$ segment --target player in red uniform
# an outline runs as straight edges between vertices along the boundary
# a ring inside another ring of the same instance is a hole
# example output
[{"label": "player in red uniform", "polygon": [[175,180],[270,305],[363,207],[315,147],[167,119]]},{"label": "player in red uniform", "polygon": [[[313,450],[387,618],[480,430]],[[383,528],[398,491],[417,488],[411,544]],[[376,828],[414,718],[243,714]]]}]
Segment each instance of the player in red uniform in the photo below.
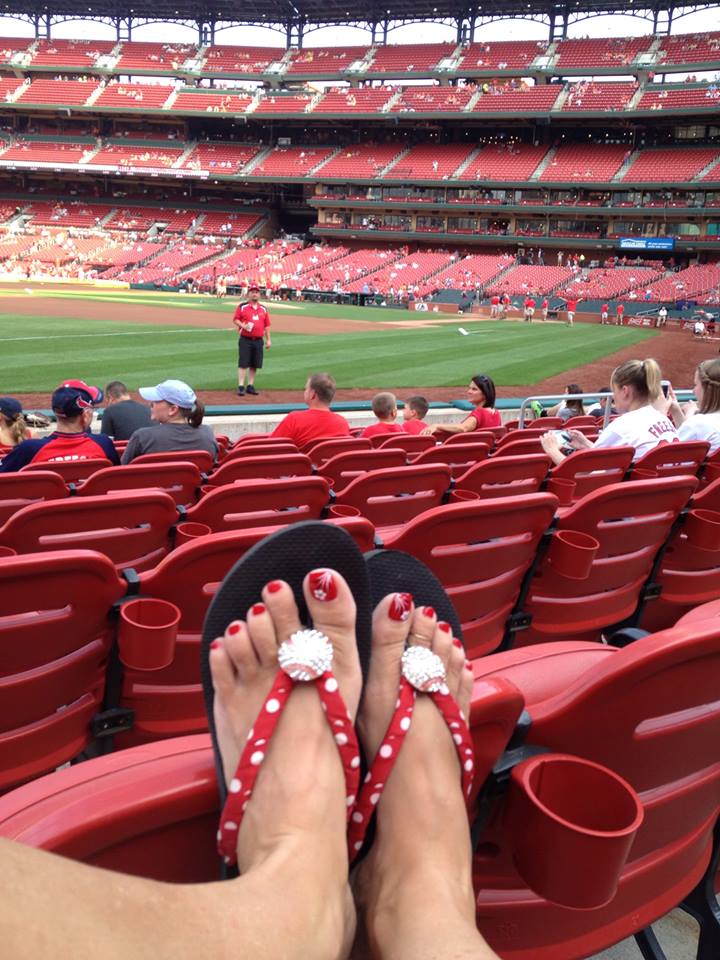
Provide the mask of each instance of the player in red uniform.
[{"label": "player in red uniform", "polygon": [[[238,396],[251,395],[256,396],[258,392],[254,385],[256,371],[263,366],[263,346],[271,349],[270,318],[267,309],[259,302],[260,290],[257,284],[252,284],[248,290],[249,300],[240,304],[235,311],[233,322],[239,332],[238,351],[238,387],[237,392]],[[247,374],[247,390],[244,384]]]}]

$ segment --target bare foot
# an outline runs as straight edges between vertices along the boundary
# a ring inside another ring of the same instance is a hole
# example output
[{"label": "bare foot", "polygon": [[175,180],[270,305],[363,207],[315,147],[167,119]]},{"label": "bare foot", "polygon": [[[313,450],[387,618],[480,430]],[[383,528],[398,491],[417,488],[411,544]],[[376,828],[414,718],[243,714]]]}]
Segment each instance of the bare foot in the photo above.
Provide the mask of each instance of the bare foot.
[{"label": "bare foot", "polygon": [[[354,916],[347,886],[346,820],[347,808],[345,779],[337,747],[314,684],[296,684],[270,743],[239,831],[237,851],[240,871],[244,875],[292,854],[293,869],[307,876],[307,901],[320,900],[307,906],[308,916],[317,911],[334,916],[333,931],[342,930],[338,956],[354,928]],[[273,581],[263,589],[262,602],[249,609],[246,622],[231,622],[221,642],[211,647],[210,662],[215,692],[215,721],[227,785],[230,790],[239,758],[278,671],[277,653],[279,645],[301,626],[291,588],[283,581]],[[345,580],[335,572],[313,571],[305,578],[304,593],[315,627],[329,637],[334,651],[333,671],[349,713],[348,726],[354,721],[361,689],[361,673],[355,641],[355,604]]]},{"label": "bare foot", "polygon": [[[369,946],[373,956],[403,960],[428,960],[447,957],[487,960],[495,956],[478,933],[475,922],[475,902],[472,888],[470,831],[461,788],[461,770],[451,735],[440,712],[428,696],[418,695],[411,724],[377,808],[377,830],[373,848],[358,870],[355,887],[357,901],[364,914]],[[466,666],[464,652],[454,644],[449,624],[438,624],[433,608],[413,609],[410,596],[394,594],[381,601],[374,614],[372,658],[357,727],[369,760],[381,744],[396,705],[400,672],[400,660],[406,642],[428,646],[439,656],[447,670],[447,686],[467,720],[472,689],[472,673]]]}]

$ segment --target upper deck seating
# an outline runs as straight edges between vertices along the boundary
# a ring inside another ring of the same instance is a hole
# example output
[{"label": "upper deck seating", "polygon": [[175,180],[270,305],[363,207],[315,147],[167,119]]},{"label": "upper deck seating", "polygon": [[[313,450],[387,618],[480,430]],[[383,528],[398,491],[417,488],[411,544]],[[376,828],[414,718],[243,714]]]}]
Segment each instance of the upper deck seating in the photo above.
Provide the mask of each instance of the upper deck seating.
[{"label": "upper deck seating", "polygon": [[389,101],[395,92],[394,88],[387,86],[378,87],[342,88],[331,88],[327,90],[322,98],[313,108],[313,113],[336,113],[340,114],[355,113],[381,113],[383,108]]},{"label": "upper deck seating", "polygon": [[559,42],[556,53],[557,58],[556,65],[561,68],[576,69],[591,67],[621,67],[631,64],[639,54],[647,52],[653,41],[653,36],[632,38],[600,38],[566,39]]},{"label": "upper deck seating", "polygon": [[26,51],[35,42],[35,38],[30,37],[26,38],[14,37],[4,37],[0,39],[0,62],[7,62],[12,59],[15,54],[19,52]]},{"label": "upper deck seating", "polygon": [[76,80],[65,80],[61,82],[51,79],[36,78],[30,83],[25,85],[25,89],[16,97],[16,101],[25,104],[37,104],[84,105],[88,99],[99,86],[99,81],[90,79]]},{"label": "upper deck seating", "polygon": [[204,52],[203,72],[210,73],[224,73],[257,74],[263,73],[271,63],[281,61],[286,52],[284,48],[222,45],[214,45]]},{"label": "upper deck seating", "polygon": [[526,181],[535,170],[547,152],[548,147],[509,143],[496,146],[487,146],[482,148],[478,156],[472,160],[459,176],[459,180]]},{"label": "upper deck seating", "polygon": [[307,175],[317,166],[329,157],[333,151],[333,147],[277,147],[252,170],[252,176],[265,177],[303,177]]},{"label": "upper deck seating", "polygon": [[313,97],[308,94],[302,94],[268,93],[260,99],[252,115],[260,115],[276,113],[304,114],[312,104]]},{"label": "upper deck seating", "polygon": [[95,143],[77,143],[60,141],[26,140],[20,136],[0,157],[1,163],[51,163],[76,164],[80,162],[87,153],[95,149]]},{"label": "upper deck seating", "polygon": [[489,42],[475,41],[462,47],[463,52],[459,67],[461,71],[517,70],[527,68],[539,55],[543,55],[548,45],[545,41],[493,41]]},{"label": "upper deck seating", "polygon": [[104,89],[95,101],[94,105],[101,107],[119,107],[129,109],[161,109],[174,90],[170,85],[158,83],[154,84],[111,82]]},{"label": "upper deck seating", "polygon": [[610,181],[620,168],[630,151],[626,145],[613,145],[595,144],[589,145],[570,144],[560,146],[539,178],[540,181],[562,182],[567,181]]},{"label": "upper deck seating", "polygon": [[247,144],[199,142],[195,147],[189,157],[185,158],[182,169],[198,169],[226,175],[236,174],[251,160],[258,154],[261,149],[260,145]]},{"label": "upper deck seating", "polygon": [[116,68],[123,73],[145,74],[155,72],[169,72],[181,68],[186,60],[195,56],[197,49],[196,44],[125,41],[122,46],[119,59]]},{"label": "upper deck seating", "polygon": [[37,47],[32,59],[32,67],[42,66],[91,68],[95,66],[98,57],[109,54],[115,46],[115,42],[106,40],[38,39]]},{"label": "upper deck seating", "polygon": [[707,165],[720,158],[720,151],[717,147],[687,149],[644,149],[631,165],[622,178],[623,182],[639,182],[688,181],[698,176]]},{"label": "upper deck seating", "polygon": [[525,86],[519,89],[514,89],[508,84],[498,84],[490,87],[489,92],[482,92],[472,109],[472,112],[539,112],[546,113],[552,109],[560,93],[560,86],[552,84],[544,85]]},{"label": "upper deck seating", "polygon": [[246,93],[242,92],[227,91],[223,89],[213,90],[202,88],[181,88],[172,104],[172,110],[177,112],[222,113],[244,113],[252,102],[252,97]]},{"label": "upper deck seating", "polygon": [[386,174],[384,179],[389,180],[431,179],[446,180],[450,178],[458,168],[468,157],[472,151],[472,147],[467,144],[423,144],[411,148],[408,154],[402,157]]},{"label": "upper deck seating", "polygon": [[639,100],[636,109],[641,110],[659,110],[682,109],[693,107],[717,110],[720,97],[720,91],[711,88],[715,85],[704,84],[697,86],[680,83],[663,85],[650,84]]},{"label": "upper deck seating", "polygon": [[433,112],[444,112],[457,113],[465,108],[475,92],[474,87],[465,86],[457,87],[425,86],[404,87],[401,94],[400,100],[392,105],[390,112],[395,113],[416,112],[420,113]]},{"label": "upper deck seating", "polygon": [[347,46],[312,48],[304,48],[292,52],[291,57],[286,73],[296,75],[310,74],[314,75],[343,72],[354,63],[363,59],[371,47],[365,46]]},{"label": "upper deck seating", "polygon": [[401,145],[389,143],[380,145],[366,144],[343,147],[337,155],[332,157],[318,170],[318,176],[324,178],[340,178],[344,177],[361,179],[376,178],[400,153],[403,149]]},{"label": "upper deck seating", "polygon": [[4,76],[0,78],[0,100],[3,102],[9,102],[17,89],[23,85],[23,81],[17,77],[10,77]]},{"label": "upper deck seating", "polygon": [[685,34],[663,37],[656,55],[660,71],[665,66],[672,64],[694,64],[708,62],[717,63],[720,59],[720,32],[706,32],[695,34]]},{"label": "upper deck seating", "polygon": [[209,211],[205,213],[203,221],[199,224],[196,234],[225,237],[242,237],[257,223],[260,218],[258,214],[254,213],[218,211]]},{"label": "upper deck seating", "polygon": [[420,72],[426,73],[433,70],[444,59],[452,57],[456,49],[456,44],[450,43],[438,43],[436,44],[415,44],[387,45],[377,47],[368,71],[369,74],[380,73],[390,73],[394,74]]},{"label": "upper deck seating", "polygon": [[583,81],[576,84],[570,84],[569,91],[562,108],[564,112],[579,111],[616,111],[624,109],[639,87],[636,82],[609,82]]},{"label": "upper deck seating", "polygon": [[170,168],[178,161],[184,152],[182,147],[161,147],[150,146],[146,147],[129,145],[117,143],[107,143],[93,156],[87,161],[90,166],[109,166],[121,168],[142,168],[151,169]]}]

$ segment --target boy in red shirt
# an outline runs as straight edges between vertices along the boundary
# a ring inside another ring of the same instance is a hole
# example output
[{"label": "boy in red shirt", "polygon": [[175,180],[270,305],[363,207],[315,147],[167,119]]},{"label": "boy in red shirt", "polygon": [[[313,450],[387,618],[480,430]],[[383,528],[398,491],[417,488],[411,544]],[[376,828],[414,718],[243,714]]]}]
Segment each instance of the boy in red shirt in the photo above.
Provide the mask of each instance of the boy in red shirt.
[{"label": "boy in red shirt", "polygon": [[372,401],[372,409],[378,422],[367,426],[359,436],[368,437],[384,434],[404,432],[402,425],[396,423],[397,413],[397,405],[395,396],[391,393],[384,392],[376,395]]},{"label": "boy in red shirt", "polygon": [[427,426],[424,419],[429,409],[429,403],[425,398],[419,395],[413,395],[405,401],[402,413],[403,417],[403,422],[402,427],[405,433],[416,435],[423,432]]}]

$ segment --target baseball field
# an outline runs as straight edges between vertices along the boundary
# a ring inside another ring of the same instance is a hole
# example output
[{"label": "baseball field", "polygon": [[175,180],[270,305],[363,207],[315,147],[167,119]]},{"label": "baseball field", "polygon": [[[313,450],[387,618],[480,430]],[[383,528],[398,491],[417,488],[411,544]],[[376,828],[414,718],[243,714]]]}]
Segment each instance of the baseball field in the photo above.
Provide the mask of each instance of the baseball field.
[{"label": "baseball field", "polygon": [[[366,396],[378,389],[431,389],[434,400],[461,395],[470,375],[483,371],[494,377],[501,396],[561,389],[573,379],[592,390],[607,380],[613,365],[628,356],[656,356],[674,383],[690,385],[692,368],[709,351],[685,333],[579,323],[572,329],[557,323],[529,325],[517,320],[493,321],[405,311],[303,303],[270,303],[273,343],[257,383],[266,401],[299,399],[308,371],[326,369],[337,378],[340,399]],[[120,289],[31,287],[16,286],[0,289],[0,338],[3,360],[2,393],[22,395],[37,404],[64,378],[79,377],[101,385],[112,379],[123,379],[132,389],[173,376],[191,383],[209,403],[230,403],[235,382],[236,334],[231,322],[235,301],[201,296]]]}]

